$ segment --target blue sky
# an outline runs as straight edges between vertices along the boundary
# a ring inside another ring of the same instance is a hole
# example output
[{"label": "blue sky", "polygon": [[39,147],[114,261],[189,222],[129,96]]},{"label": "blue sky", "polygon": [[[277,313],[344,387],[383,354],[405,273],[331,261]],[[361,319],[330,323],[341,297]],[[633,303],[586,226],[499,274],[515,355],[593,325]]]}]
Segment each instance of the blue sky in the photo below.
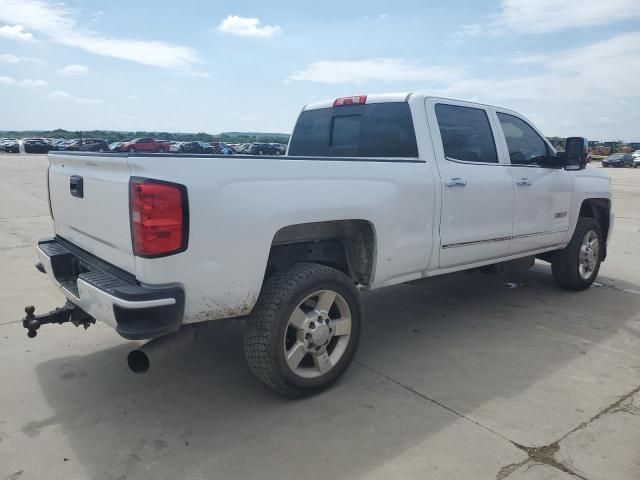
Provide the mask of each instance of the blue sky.
[{"label": "blue sky", "polygon": [[446,2],[356,0],[352,1],[290,2],[93,1],[0,0],[0,129],[92,129],[194,131],[290,131],[301,106],[315,100],[365,93],[413,91],[502,105],[524,113],[548,135],[585,135],[592,139],[622,139],[640,142],[640,0],[587,0],[579,1],[529,0],[475,1],[453,0]]}]

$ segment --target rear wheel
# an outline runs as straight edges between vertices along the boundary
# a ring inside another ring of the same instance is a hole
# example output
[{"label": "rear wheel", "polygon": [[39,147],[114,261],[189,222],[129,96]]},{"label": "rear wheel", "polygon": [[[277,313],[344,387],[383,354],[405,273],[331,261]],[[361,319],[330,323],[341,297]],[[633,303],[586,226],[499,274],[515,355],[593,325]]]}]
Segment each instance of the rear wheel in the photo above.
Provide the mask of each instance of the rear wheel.
[{"label": "rear wheel", "polygon": [[276,273],[266,281],[257,303],[246,322],[244,337],[245,354],[250,368],[259,379],[277,392],[289,397],[300,397],[316,393],[328,387],[346,370],[353,358],[358,344],[362,320],[362,310],[358,292],[350,278],[336,270],[322,265],[310,263],[298,263],[285,271]]},{"label": "rear wheel", "polygon": [[556,252],[552,259],[552,271],[554,279],[558,285],[564,288],[577,291],[589,288],[597,276],[601,264],[603,248],[603,235],[599,224],[592,218],[579,217],[570,245]]}]

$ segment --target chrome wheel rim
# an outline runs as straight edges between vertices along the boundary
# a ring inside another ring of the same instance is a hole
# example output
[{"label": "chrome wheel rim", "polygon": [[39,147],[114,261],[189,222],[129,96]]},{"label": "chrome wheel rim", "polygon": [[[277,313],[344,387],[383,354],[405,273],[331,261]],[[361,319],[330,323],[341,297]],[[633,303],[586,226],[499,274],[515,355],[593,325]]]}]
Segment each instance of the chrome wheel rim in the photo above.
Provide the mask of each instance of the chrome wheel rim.
[{"label": "chrome wheel rim", "polygon": [[347,348],[351,334],[352,318],[350,309],[345,299],[337,292],[330,290],[320,290],[309,295],[295,307],[289,318],[283,341],[285,360],[290,370],[299,377],[306,378],[317,378],[331,371],[343,356]]},{"label": "chrome wheel rim", "polygon": [[580,248],[579,257],[579,273],[583,280],[588,280],[593,276],[598,264],[599,258],[599,243],[597,234],[591,230],[585,234]]}]

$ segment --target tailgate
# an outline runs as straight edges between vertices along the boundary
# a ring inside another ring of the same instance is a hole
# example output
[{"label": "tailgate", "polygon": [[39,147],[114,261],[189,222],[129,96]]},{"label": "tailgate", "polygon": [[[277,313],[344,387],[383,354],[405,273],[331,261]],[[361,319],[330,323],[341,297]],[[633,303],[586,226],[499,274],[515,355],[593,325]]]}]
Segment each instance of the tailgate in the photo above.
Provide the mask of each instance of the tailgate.
[{"label": "tailgate", "polygon": [[129,212],[129,170],[126,155],[111,154],[101,155],[58,153],[50,153],[49,158],[50,163],[49,176],[50,199],[56,234],[101,259],[130,273],[135,274],[135,260],[132,249]]}]

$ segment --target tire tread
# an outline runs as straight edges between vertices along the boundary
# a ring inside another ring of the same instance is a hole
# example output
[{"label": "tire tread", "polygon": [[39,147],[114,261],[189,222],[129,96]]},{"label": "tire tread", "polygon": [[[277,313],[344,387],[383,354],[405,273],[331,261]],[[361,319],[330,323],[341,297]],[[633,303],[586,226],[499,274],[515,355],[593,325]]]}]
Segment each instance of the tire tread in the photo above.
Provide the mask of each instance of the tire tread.
[{"label": "tire tread", "polygon": [[555,252],[551,264],[553,277],[556,283],[563,288],[576,291],[583,290],[590,287],[597,276],[599,269],[599,265],[594,273],[589,280],[585,280],[580,276],[578,268],[578,253],[583,238],[588,230],[594,230],[598,236],[600,243],[600,256],[602,256],[603,248],[602,241],[603,241],[601,229],[597,221],[589,217],[579,217],[574,233],[568,245],[564,248]]},{"label": "tire tread", "polygon": [[324,385],[320,388],[309,387],[305,388],[290,385],[278,370],[274,349],[274,341],[277,347],[281,343],[272,337],[278,329],[278,323],[282,321],[280,308],[292,293],[297,291],[301,285],[306,285],[315,278],[334,279],[340,282],[347,281],[351,284],[349,277],[334,269],[320,264],[301,262],[293,265],[286,271],[276,272],[266,280],[258,300],[246,322],[243,340],[246,360],[251,371],[264,383],[277,392],[289,398],[305,397],[329,385]]}]

